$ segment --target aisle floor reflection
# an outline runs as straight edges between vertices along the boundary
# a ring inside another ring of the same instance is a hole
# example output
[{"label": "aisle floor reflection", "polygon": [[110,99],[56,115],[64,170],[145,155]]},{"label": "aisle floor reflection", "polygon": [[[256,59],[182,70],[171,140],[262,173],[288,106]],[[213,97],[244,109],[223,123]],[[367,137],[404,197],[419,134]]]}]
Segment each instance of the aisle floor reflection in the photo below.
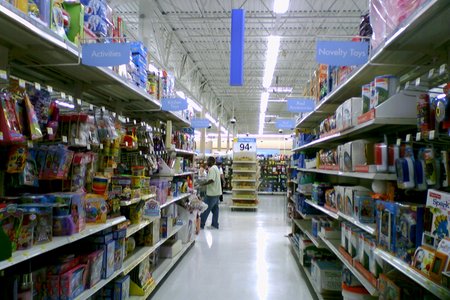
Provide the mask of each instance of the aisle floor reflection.
[{"label": "aisle floor reflection", "polygon": [[[221,204],[220,213],[220,231],[210,227],[211,217],[207,222],[204,230],[200,232],[195,244],[156,292],[152,299],[162,300],[171,299],[225,300],[241,299],[252,300],[293,299],[306,300],[313,299],[303,277],[296,264],[289,247],[289,240],[285,237],[290,231],[290,227],[286,224],[285,209],[285,198],[278,196],[263,196],[257,212],[239,211],[230,211],[227,204]],[[230,201],[227,196],[225,203]]]}]

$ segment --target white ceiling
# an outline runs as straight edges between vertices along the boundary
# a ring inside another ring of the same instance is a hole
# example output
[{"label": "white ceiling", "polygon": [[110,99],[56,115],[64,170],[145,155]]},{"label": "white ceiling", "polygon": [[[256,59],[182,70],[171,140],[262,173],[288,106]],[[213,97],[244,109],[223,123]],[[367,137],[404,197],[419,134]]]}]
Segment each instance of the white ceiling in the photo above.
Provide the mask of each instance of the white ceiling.
[{"label": "white ceiling", "polygon": [[[237,128],[239,133],[258,133],[258,127],[260,95],[263,90],[262,81],[267,43],[267,37],[272,34],[281,36],[281,45],[272,85],[285,86],[293,87],[292,96],[303,96],[309,78],[316,67],[315,58],[315,41],[320,37],[352,36],[357,34],[361,15],[367,12],[368,0],[291,0],[288,13],[276,16],[273,12],[273,0],[148,0],[124,1],[116,0],[111,3],[117,14],[123,16],[127,24],[130,38],[145,41],[156,63],[173,71],[177,79],[176,88],[182,90],[206,107],[216,117],[222,116],[222,120],[227,121],[234,114],[238,121]],[[229,87],[230,30],[230,9],[241,7],[246,10],[244,83],[244,87]],[[270,102],[286,95],[270,95],[267,115],[277,115],[281,117],[294,117],[286,111],[286,104]],[[277,132],[269,116],[266,120],[265,133]]]}]

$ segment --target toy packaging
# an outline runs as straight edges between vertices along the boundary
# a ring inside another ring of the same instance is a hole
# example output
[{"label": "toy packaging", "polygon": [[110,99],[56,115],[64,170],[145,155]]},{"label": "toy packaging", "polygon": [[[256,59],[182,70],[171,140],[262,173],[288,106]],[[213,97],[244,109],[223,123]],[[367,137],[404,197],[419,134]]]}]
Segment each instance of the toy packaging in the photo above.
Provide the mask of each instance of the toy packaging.
[{"label": "toy packaging", "polygon": [[450,194],[445,192],[429,189],[427,198],[426,207],[432,215],[432,222],[430,232],[434,235],[441,239],[445,237],[449,237],[449,232],[450,226],[449,222],[450,216]]},{"label": "toy packaging", "polygon": [[36,225],[34,229],[34,244],[40,244],[52,241],[53,233],[52,234],[53,226],[53,212],[51,204],[30,203],[22,204],[18,206],[26,213],[31,213],[36,215]]},{"label": "toy packaging", "polygon": [[114,299],[120,300],[124,300],[129,299],[130,289],[130,277],[131,276],[127,275],[123,277],[115,280],[114,283]]},{"label": "toy packaging", "polygon": [[86,222],[89,223],[105,223],[107,218],[107,207],[105,199],[101,195],[93,194],[87,194],[85,200]]},{"label": "toy packaging", "polygon": [[421,245],[421,240],[423,231],[424,215],[424,208],[425,207],[413,204],[405,204],[397,203],[395,226],[395,244],[394,249],[397,256],[406,262],[410,263],[417,247]]},{"label": "toy packaging", "polygon": [[377,234],[377,243],[380,248],[386,250],[390,252],[395,253],[395,236],[394,232],[396,227],[395,220],[396,213],[397,211],[397,207],[395,203],[377,200],[376,204],[377,212],[376,218]]},{"label": "toy packaging", "polygon": [[84,291],[85,283],[85,265],[78,265],[78,266],[65,273],[60,276],[60,285],[61,289],[60,298],[62,300],[71,300],[76,298],[80,294]]},{"label": "toy packaging", "polygon": [[103,250],[103,261],[102,274],[102,278],[105,279],[109,278],[114,272],[115,248],[115,242],[116,241],[112,240],[107,243],[102,245],[97,245],[97,249]]},{"label": "toy packaging", "polygon": [[3,246],[0,249],[0,259],[6,259],[12,256],[12,252],[17,251],[17,243],[20,232],[20,228],[22,224],[24,211],[17,208],[16,204],[11,204],[6,207],[0,209],[0,241]]},{"label": "toy packaging", "polygon": [[431,269],[436,254],[436,250],[431,248],[427,246],[421,246],[416,249],[414,256],[412,264],[413,267],[425,275],[429,277]]},{"label": "toy packaging", "polygon": [[86,288],[90,288],[94,286],[95,284],[101,280],[102,276],[102,269],[103,265],[104,251],[102,250],[98,250],[86,256],[83,261],[86,265],[87,278],[86,283]]},{"label": "toy packaging", "polygon": [[375,202],[372,198],[372,197],[368,195],[363,194],[361,195],[355,195],[354,210],[353,215],[355,219],[362,223],[366,223],[371,224],[375,222]]}]

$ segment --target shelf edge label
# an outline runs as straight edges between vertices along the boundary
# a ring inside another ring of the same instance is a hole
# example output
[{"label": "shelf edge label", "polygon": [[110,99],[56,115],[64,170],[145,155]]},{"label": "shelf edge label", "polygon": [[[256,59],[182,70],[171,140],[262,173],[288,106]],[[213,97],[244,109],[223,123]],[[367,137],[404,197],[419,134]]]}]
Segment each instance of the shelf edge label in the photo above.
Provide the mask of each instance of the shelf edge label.
[{"label": "shelf edge label", "polygon": [[301,98],[297,99],[288,99],[287,102],[287,109],[289,112],[298,113],[304,113],[313,111],[315,107],[315,104],[313,99]]},{"label": "shelf edge label", "polygon": [[317,41],[316,48],[316,62],[320,64],[324,64],[334,66],[347,66],[362,65],[368,61],[369,43],[365,41],[358,42],[346,41]]},{"label": "shelf edge label", "polygon": [[165,111],[182,111],[187,109],[188,108],[188,104],[186,99],[180,98],[165,98],[161,99],[161,109]]},{"label": "shelf edge label", "polygon": [[82,63],[86,65],[102,67],[115,66],[124,64],[128,64],[130,61],[131,49],[129,43],[94,43],[92,44],[84,44],[82,47]]}]

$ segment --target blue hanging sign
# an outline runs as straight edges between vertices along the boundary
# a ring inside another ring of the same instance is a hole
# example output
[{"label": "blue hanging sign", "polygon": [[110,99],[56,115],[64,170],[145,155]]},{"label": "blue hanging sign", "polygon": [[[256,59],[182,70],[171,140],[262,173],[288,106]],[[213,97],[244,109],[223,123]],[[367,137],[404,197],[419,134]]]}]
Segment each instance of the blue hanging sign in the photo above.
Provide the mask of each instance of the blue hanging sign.
[{"label": "blue hanging sign", "polygon": [[277,129],[286,129],[291,130],[289,129],[294,129],[296,124],[295,125],[295,120],[291,119],[277,119],[275,123]]},{"label": "blue hanging sign", "polygon": [[334,66],[349,66],[362,65],[368,61],[369,45],[367,41],[356,42],[346,41],[317,41],[316,48],[316,59],[317,63],[329,65]]},{"label": "blue hanging sign", "polygon": [[165,111],[182,111],[187,109],[188,108],[188,104],[186,99],[180,98],[162,98],[161,101],[161,109]]},{"label": "blue hanging sign", "polygon": [[192,127],[185,127],[183,128],[182,129],[183,133],[186,133],[190,135],[194,135],[195,131],[196,130]]},{"label": "blue hanging sign", "polygon": [[304,98],[306,99],[288,99],[287,102],[287,109],[289,112],[296,113],[302,113],[309,112],[313,111],[315,107],[315,103],[313,99],[308,99]]},{"label": "blue hanging sign", "polygon": [[191,120],[191,124],[192,128],[208,128],[210,124],[210,121],[207,119],[202,119],[198,118],[200,119],[193,119]]},{"label": "blue hanging sign", "polygon": [[244,81],[244,45],[245,23],[245,11],[242,9],[232,9],[231,16],[231,38],[230,61],[230,79],[229,81],[231,86],[242,86]]},{"label": "blue hanging sign", "polygon": [[128,64],[130,61],[131,49],[129,43],[94,43],[90,44],[86,44],[82,45],[82,63],[85,65],[102,67],[122,65],[123,64]]}]

